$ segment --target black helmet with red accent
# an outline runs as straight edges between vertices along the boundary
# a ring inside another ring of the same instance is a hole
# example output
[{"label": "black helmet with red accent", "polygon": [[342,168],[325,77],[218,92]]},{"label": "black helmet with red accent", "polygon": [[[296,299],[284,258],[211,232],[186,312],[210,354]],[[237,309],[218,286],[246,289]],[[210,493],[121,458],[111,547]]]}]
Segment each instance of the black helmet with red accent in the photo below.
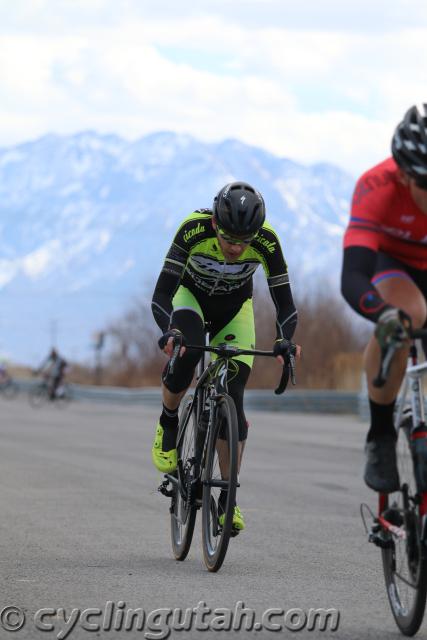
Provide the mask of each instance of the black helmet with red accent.
[{"label": "black helmet with red accent", "polygon": [[397,126],[393,136],[391,148],[393,157],[398,166],[416,181],[422,188],[427,188],[427,104],[425,103],[418,107],[413,105],[406,113],[403,120]]},{"label": "black helmet with red accent", "polygon": [[220,228],[237,237],[247,237],[255,235],[262,226],[265,220],[265,206],[264,201],[260,193],[250,185],[244,182],[234,182],[224,186],[215,197],[213,205],[213,215],[216,222]]}]

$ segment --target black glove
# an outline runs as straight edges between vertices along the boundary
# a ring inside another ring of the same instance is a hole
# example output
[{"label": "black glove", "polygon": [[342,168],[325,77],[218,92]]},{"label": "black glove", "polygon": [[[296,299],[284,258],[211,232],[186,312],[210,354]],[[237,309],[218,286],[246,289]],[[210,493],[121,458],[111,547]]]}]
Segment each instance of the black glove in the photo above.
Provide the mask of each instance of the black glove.
[{"label": "black glove", "polygon": [[398,348],[402,347],[404,342],[410,337],[408,332],[411,328],[411,318],[403,311],[393,307],[387,307],[381,314],[378,319],[375,331],[375,335],[382,350],[386,350],[392,344]]},{"label": "black glove", "polygon": [[185,346],[185,339],[182,333],[177,329],[170,329],[164,333],[162,337],[158,341],[159,348],[163,350],[167,343],[170,337],[174,337],[175,344],[179,344],[180,347]]},{"label": "black glove", "polygon": [[281,338],[276,340],[273,347],[273,352],[276,357],[280,355],[284,358],[285,362],[288,360],[290,355],[295,355],[295,345],[289,340],[285,338]]}]

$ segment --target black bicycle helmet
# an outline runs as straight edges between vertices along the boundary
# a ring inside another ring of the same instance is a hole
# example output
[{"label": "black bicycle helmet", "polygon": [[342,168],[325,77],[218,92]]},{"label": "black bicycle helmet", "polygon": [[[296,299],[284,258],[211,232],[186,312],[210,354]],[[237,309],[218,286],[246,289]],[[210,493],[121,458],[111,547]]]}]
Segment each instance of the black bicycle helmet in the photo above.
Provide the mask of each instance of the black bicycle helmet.
[{"label": "black bicycle helmet", "polygon": [[263,225],[265,218],[265,205],[261,194],[250,185],[244,182],[235,182],[226,185],[219,191],[214,200],[213,207],[213,212],[214,218],[220,228],[237,237],[248,237],[255,234]]},{"label": "black bicycle helmet", "polygon": [[403,119],[396,128],[392,140],[391,148],[393,157],[398,166],[409,175],[414,178],[427,183],[427,104],[424,103],[419,110],[416,106],[411,107],[406,113]]}]

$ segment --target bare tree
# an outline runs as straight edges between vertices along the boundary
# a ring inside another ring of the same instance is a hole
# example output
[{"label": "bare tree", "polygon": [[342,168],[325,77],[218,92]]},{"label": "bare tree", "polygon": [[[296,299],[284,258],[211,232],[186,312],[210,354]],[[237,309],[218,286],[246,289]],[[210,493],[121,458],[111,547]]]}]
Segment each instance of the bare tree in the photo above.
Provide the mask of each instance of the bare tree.
[{"label": "bare tree", "polygon": [[[303,295],[297,293],[296,302],[299,316],[297,331],[293,339],[302,345],[303,354],[298,366],[297,376],[298,388],[359,388],[361,372],[363,347],[367,340],[367,325],[357,321],[356,317],[336,293],[314,293],[322,287],[318,287]],[[127,312],[106,329],[113,346],[104,368],[104,383],[109,384],[118,384],[126,386],[158,386],[160,375],[166,361],[157,344],[159,330],[153,319],[149,302],[145,296],[134,300]],[[266,286],[257,281],[254,296],[257,343],[257,348],[271,350],[275,337],[275,310]],[[280,365],[271,359],[257,358],[248,385],[255,388],[273,388],[280,375]]]}]

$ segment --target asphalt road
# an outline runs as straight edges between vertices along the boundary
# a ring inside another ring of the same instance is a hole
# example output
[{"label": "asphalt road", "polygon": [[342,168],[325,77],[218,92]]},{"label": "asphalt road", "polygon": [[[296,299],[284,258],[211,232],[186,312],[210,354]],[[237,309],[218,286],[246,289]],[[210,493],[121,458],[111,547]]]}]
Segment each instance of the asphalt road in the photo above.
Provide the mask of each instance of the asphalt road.
[{"label": "asphalt road", "polygon": [[[355,417],[249,413],[250,427],[238,499],[248,528],[232,541],[221,572],[210,575],[203,564],[199,524],[188,559],[182,564],[171,559],[168,500],[155,491],[161,479],[150,462],[151,441],[158,412],[144,407],[75,403],[62,410],[52,406],[33,410],[22,396],[10,402],[0,398],[0,611],[0,638],[20,639],[25,638],[167,638],[167,621],[177,625],[180,619],[161,611],[156,618],[153,610],[182,608],[200,628],[211,625],[208,630],[171,630],[170,638],[293,638],[386,639],[401,637],[393,621],[384,590],[380,552],[365,540],[359,513],[360,501],[366,501],[375,509],[375,496],[364,487],[361,476],[365,426]],[[338,628],[335,632],[304,629],[294,633],[290,626],[304,626],[305,615],[318,608],[339,610]],[[241,631],[220,631],[229,624],[232,611],[234,624],[243,605],[256,613],[256,621],[283,626],[281,630],[245,629],[252,616],[240,614]],[[129,609],[141,609],[134,618],[128,616],[128,631],[123,620]],[[23,613],[26,619],[23,628],[12,633],[3,628],[21,624]],[[418,636],[426,637],[427,619]],[[265,610],[276,609],[263,617]]]}]

